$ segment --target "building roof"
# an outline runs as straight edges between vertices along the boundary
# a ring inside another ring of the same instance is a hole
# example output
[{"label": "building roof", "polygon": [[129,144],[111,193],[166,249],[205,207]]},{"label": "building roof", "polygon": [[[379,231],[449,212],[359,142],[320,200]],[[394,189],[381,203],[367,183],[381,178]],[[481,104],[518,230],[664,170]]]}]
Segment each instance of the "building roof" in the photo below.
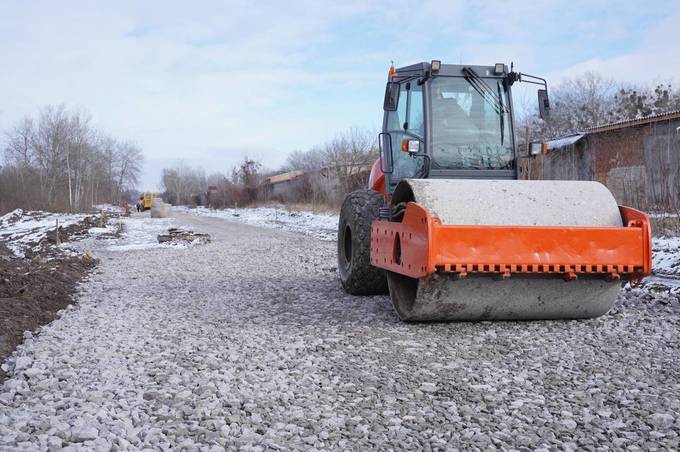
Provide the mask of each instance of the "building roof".
[{"label": "building roof", "polygon": [[579,141],[587,134],[579,132],[579,133],[572,134],[548,141],[545,143],[548,150],[557,149],[576,144]]},{"label": "building roof", "polygon": [[586,133],[596,133],[614,130],[624,128],[654,123],[667,120],[680,119],[680,110],[677,110],[669,112],[628,120],[619,121],[607,124],[600,125],[586,129]]},{"label": "building roof", "polygon": [[304,171],[299,170],[292,171],[276,175],[267,178],[267,181],[271,184],[275,184],[289,181],[303,175]]},{"label": "building roof", "polygon": [[674,111],[628,120],[621,121],[600,125],[586,129],[585,132],[579,132],[554,139],[546,142],[548,150],[554,149],[558,149],[575,144],[587,135],[610,131],[620,129],[638,126],[670,120],[680,119],[680,109]]}]

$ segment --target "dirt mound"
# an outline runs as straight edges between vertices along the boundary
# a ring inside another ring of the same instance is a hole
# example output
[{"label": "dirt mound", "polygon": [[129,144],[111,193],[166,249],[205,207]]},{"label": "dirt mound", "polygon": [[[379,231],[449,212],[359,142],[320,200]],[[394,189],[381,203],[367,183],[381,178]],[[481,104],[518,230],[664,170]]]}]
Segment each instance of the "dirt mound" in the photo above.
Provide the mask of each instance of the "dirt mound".
[{"label": "dirt mound", "polygon": [[[71,303],[71,297],[76,285],[87,272],[96,265],[97,261],[89,255],[73,256],[66,255],[55,246],[57,234],[49,234],[39,242],[39,251],[32,251],[23,258],[14,257],[11,251],[0,241],[0,363],[21,343],[25,331],[31,331],[41,325],[51,322],[59,311]],[[87,230],[95,224],[97,218],[89,217],[80,223],[59,229],[59,241],[73,240],[81,236],[87,234]],[[4,381],[5,373],[0,368],[0,382]]]},{"label": "dirt mound", "polygon": [[77,223],[66,226],[59,226],[58,231],[58,239],[55,231],[49,233],[36,244],[39,248],[38,252],[27,251],[26,258],[33,258],[37,256],[43,256],[46,254],[54,257],[59,252],[54,247],[60,243],[77,240],[88,235],[89,228],[100,226],[108,220],[104,216],[102,221],[99,216],[89,216]]}]

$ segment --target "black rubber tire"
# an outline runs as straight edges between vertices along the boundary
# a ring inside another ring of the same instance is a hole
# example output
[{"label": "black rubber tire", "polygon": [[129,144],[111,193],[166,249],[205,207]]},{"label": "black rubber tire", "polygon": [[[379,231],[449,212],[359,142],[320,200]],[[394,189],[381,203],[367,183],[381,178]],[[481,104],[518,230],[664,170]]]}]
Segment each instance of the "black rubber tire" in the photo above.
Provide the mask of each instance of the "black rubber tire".
[{"label": "black rubber tire", "polygon": [[384,196],[375,190],[365,190],[358,190],[346,195],[340,213],[338,229],[338,270],[343,287],[346,292],[353,295],[371,295],[388,294],[388,289],[385,271],[370,264],[370,247],[371,223],[378,218],[380,208],[384,203]]}]

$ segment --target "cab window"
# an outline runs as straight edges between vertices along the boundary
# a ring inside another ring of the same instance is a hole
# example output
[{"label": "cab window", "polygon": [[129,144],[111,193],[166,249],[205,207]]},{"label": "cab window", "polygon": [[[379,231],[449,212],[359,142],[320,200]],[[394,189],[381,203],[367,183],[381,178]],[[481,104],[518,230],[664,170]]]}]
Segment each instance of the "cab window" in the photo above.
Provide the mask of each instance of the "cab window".
[{"label": "cab window", "polygon": [[424,163],[422,158],[416,158],[402,151],[402,141],[406,139],[413,139],[413,134],[422,140],[424,136],[424,115],[422,86],[418,85],[416,81],[401,83],[397,110],[388,112],[387,123],[387,130],[390,134],[393,162],[393,172],[390,178],[393,184],[404,178],[416,177]]}]

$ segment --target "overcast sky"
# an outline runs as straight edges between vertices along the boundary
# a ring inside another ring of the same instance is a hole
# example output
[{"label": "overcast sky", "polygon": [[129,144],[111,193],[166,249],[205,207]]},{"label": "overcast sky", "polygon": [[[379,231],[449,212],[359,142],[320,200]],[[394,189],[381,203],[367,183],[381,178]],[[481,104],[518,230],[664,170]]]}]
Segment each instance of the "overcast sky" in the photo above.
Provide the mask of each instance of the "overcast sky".
[{"label": "overcast sky", "polygon": [[591,69],[620,80],[655,82],[677,79],[680,72],[680,1],[601,1],[559,0],[538,2],[484,1],[443,1],[409,2],[337,0],[287,1],[58,1],[0,0],[0,130],[5,130],[26,114],[34,114],[44,104],[60,104],[89,111],[98,127],[119,138],[130,139],[142,147],[147,158],[141,188],[157,188],[161,168],[182,160],[210,171],[227,171],[246,154],[262,160],[268,168],[277,168],[291,150],[306,149],[329,140],[336,133],[353,126],[376,128],[381,124],[384,85],[391,59],[397,66],[435,59],[453,63],[488,64],[514,61],[517,70],[547,77],[550,84]]}]

